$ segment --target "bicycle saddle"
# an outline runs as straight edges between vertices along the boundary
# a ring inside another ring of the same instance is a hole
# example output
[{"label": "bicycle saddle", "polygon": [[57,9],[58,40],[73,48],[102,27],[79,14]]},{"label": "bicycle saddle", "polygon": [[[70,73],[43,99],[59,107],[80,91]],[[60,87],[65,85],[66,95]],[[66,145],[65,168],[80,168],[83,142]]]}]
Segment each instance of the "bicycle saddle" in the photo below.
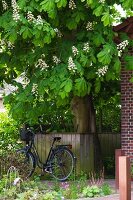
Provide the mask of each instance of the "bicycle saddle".
[{"label": "bicycle saddle", "polygon": [[57,141],[61,140],[61,137],[54,137],[54,141]]}]

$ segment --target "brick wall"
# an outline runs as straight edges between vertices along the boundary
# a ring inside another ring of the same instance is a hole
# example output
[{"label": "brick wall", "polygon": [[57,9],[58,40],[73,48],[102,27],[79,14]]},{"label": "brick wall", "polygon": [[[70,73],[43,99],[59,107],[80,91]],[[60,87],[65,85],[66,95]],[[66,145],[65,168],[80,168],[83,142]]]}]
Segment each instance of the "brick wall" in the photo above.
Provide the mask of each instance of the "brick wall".
[{"label": "brick wall", "polygon": [[[133,74],[133,71],[129,71],[124,68],[125,63],[122,63],[123,66],[121,72],[121,103],[122,107],[121,114],[121,147],[123,151],[124,149],[125,155],[131,156],[129,157],[133,158],[133,83],[128,82]],[[130,55],[133,55],[133,49],[130,49],[129,52]]]}]

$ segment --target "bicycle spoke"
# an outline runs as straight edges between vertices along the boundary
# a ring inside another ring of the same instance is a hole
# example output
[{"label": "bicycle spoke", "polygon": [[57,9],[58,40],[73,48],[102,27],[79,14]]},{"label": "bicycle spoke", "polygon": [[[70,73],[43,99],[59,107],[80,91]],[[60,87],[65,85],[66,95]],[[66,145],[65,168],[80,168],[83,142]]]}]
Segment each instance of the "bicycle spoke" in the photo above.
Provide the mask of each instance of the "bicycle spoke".
[{"label": "bicycle spoke", "polygon": [[52,173],[55,178],[59,180],[65,180],[69,177],[73,170],[74,164],[74,159],[72,154],[69,149],[64,148],[66,149],[60,149],[54,156],[51,163],[52,165]]}]

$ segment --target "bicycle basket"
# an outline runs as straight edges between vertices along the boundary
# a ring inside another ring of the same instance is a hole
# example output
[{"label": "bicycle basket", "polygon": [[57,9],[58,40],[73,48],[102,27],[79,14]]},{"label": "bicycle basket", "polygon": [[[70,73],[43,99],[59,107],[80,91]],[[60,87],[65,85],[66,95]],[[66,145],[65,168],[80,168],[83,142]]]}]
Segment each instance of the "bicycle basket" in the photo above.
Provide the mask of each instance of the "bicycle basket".
[{"label": "bicycle basket", "polygon": [[23,128],[21,129],[20,130],[20,139],[23,141],[31,141],[33,137],[33,133],[29,130],[27,130]]}]

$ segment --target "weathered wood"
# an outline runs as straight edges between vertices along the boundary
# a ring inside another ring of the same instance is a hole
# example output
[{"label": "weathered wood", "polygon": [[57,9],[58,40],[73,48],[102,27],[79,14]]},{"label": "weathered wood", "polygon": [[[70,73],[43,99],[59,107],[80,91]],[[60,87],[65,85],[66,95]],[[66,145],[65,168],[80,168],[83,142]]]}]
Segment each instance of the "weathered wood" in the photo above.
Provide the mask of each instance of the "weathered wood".
[{"label": "weathered wood", "polygon": [[[36,135],[36,144],[40,157],[42,161],[46,161],[45,160],[48,154],[52,140],[51,137],[54,136],[58,136],[62,137],[61,143],[59,144],[72,144],[72,150],[75,155],[76,155],[77,159],[77,172],[80,172],[81,170],[87,173],[88,174],[94,167],[94,159],[93,138],[93,134],[89,134],[71,133],[50,133],[52,134],[42,135]],[[102,155],[103,157],[114,156],[115,154],[115,150],[116,148],[120,148],[120,135],[118,134],[108,134],[99,134],[99,137],[102,149]]]}]

